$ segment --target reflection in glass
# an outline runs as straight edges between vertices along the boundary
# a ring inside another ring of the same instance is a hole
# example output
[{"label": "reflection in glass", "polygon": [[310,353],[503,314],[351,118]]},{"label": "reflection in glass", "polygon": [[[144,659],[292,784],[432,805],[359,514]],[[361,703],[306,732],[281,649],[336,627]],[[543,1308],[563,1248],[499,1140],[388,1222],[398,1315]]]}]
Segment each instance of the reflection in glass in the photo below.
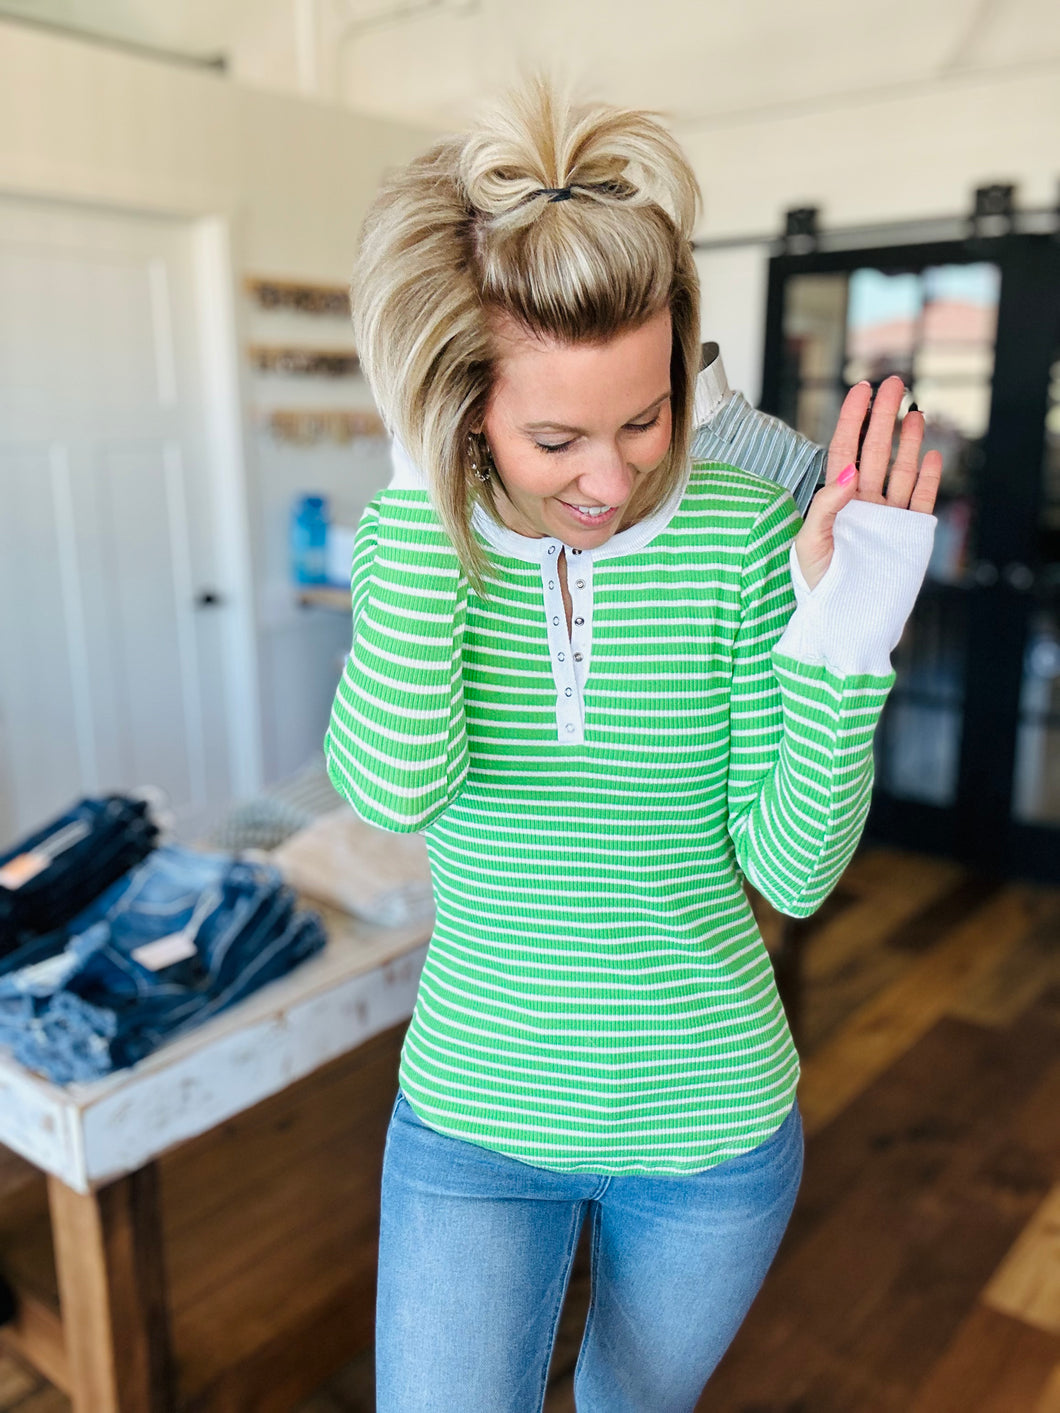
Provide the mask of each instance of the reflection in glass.
[{"label": "reflection in glass", "polygon": [[999,268],[986,262],[969,265],[930,267],[922,273],[923,306],[918,344],[914,361],[914,398],[938,432],[949,432],[967,441],[977,441],[986,434],[989,417],[1000,284]]},{"label": "reflection in glass", "polygon": [[1025,822],[1060,823],[1060,626],[1056,612],[1042,609],[1032,619],[1024,660],[1013,798],[1013,811],[1016,818]]},{"label": "reflection in glass", "polygon": [[[936,511],[938,523],[927,583],[894,658],[896,681],[877,736],[877,783],[892,796],[948,807],[956,797],[965,691],[968,588],[976,558],[975,478],[990,412],[1000,274],[997,265],[981,262],[967,265],[938,265],[915,272],[864,267],[851,271],[793,276],[786,284],[780,414],[817,442],[828,444],[846,388],[865,377],[876,385],[892,372],[901,375],[927,419],[924,449],[936,448],[943,456],[943,478]],[[1049,467],[1055,533],[1060,534],[1060,412],[1053,430]],[[1054,404],[1060,409],[1060,350],[1058,346]]]},{"label": "reflection in glass", "polygon": [[1018,820],[1043,824],[1060,824],[1060,400],[1060,330],[1058,326],[1049,384],[1045,421],[1035,575],[1039,603],[1031,618],[1023,662],[1013,812]]},{"label": "reflection in glass", "polygon": [[1057,331],[1058,357],[1053,361],[1050,372],[1049,399],[1046,417],[1042,477],[1042,491],[1039,521],[1039,557],[1047,585],[1060,591],[1060,330]]},{"label": "reflection in glass", "polygon": [[949,465],[951,480],[964,459],[961,453],[964,443],[978,441],[985,436],[989,420],[991,396],[990,380],[978,381],[941,380],[922,376],[918,373],[913,384],[913,396],[932,428],[933,435],[950,443],[951,452],[943,461]]},{"label": "reflection in glass", "polygon": [[929,267],[922,272],[923,310],[922,345],[975,345],[992,350],[996,339],[997,313],[1000,291],[1000,272],[998,267],[988,262]]},{"label": "reflection in glass", "polygon": [[786,288],[783,331],[784,335],[785,381],[795,385],[808,381],[827,381],[838,385],[844,348],[847,290],[847,277],[844,273],[799,275],[791,278]]},{"label": "reflection in glass", "polygon": [[[866,266],[849,272],[795,275],[786,283],[779,414],[820,444],[829,442],[843,395],[855,382],[867,378],[876,385],[892,372],[902,376],[928,421],[923,450],[937,449],[943,457],[942,502],[971,496],[973,471],[989,421],[1000,279],[999,267],[988,262],[928,267],[919,272],[891,271]],[[1060,528],[1060,469],[1056,470],[1054,503]],[[959,575],[947,567],[935,576],[946,582],[957,582]]]},{"label": "reflection in glass", "polygon": [[927,578],[938,583],[956,585],[965,582],[971,563],[971,535],[973,523],[973,505],[967,497],[943,500],[935,506],[937,522],[931,556],[927,571]]},{"label": "reflection in glass", "polygon": [[960,740],[961,713],[956,709],[898,699],[888,712],[888,733],[895,746],[878,766],[877,780],[891,796],[943,806],[952,805],[955,799]]},{"label": "reflection in glass", "polygon": [[855,270],[850,277],[847,312],[845,380],[851,385],[865,378],[876,383],[893,374],[899,374],[908,385],[911,379],[922,309],[922,296],[919,275],[906,273],[888,274],[870,267]]},{"label": "reflection in glass", "polygon": [[800,431],[817,443],[827,446],[835,430],[844,392],[834,384],[823,386],[804,386],[798,391],[796,425]]},{"label": "reflection in glass", "polygon": [[883,716],[877,740],[877,781],[890,795],[944,806],[955,802],[964,699],[967,617],[967,601],[962,592],[925,587],[893,657],[897,680]]}]

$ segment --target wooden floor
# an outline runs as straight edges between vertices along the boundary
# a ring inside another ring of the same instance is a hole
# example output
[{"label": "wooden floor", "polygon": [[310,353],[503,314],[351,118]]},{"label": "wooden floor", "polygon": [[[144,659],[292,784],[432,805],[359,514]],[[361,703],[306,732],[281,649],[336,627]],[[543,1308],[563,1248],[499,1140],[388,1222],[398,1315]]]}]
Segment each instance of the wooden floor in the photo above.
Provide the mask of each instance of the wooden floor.
[{"label": "wooden floor", "polygon": [[[699,1413],[1060,1413],[1060,892],[1023,885],[999,885],[937,860],[875,848],[860,854],[804,936],[805,1001],[799,1045],[804,1064],[800,1100],[807,1136],[806,1170],[794,1216],[759,1299],[699,1404]],[[574,1270],[554,1357],[546,1413],[571,1413],[573,1369],[589,1297],[584,1249]],[[371,1355],[365,1354],[297,1411],[301,1413],[372,1413]],[[69,1401],[8,1359],[0,1358],[0,1411],[67,1413]]]}]

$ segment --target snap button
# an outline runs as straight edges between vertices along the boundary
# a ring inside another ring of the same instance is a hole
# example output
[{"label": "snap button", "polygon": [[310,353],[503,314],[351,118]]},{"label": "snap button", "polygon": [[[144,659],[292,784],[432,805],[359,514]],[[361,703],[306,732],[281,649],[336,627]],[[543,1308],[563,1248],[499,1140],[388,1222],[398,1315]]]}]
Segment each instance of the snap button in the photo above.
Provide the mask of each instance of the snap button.
[{"label": "snap button", "polygon": [[576,617],[574,620],[575,625],[581,626],[584,622],[584,617]]},{"label": "snap button", "polygon": [[575,548],[570,552],[575,555],[579,555],[583,552],[579,549]]},{"label": "snap button", "polygon": [[550,545],[548,549],[548,554],[555,554],[556,550],[555,545]]},{"label": "snap button", "polygon": [[[583,658],[583,654],[580,652],[576,652],[574,655],[574,660],[580,662]],[[562,657],[562,653],[560,656]]]},{"label": "snap button", "polygon": [[585,581],[580,579],[576,581],[576,587],[579,589],[583,589],[585,586]]},{"label": "snap button", "polygon": [[554,589],[555,587],[555,582],[553,581],[549,581],[548,586],[550,590]]},{"label": "snap button", "polygon": [[560,620],[558,616],[554,616],[552,620],[554,625],[558,625]]},{"label": "snap button", "polygon": [[557,655],[560,662],[565,661],[565,655],[562,651]]},{"label": "snap button", "polygon": [[569,687],[565,689],[565,697],[572,697],[572,689]]},{"label": "snap button", "polygon": [[566,725],[566,731],[569,733],[574,733],[575,728],[573,723],[568,722]]}]

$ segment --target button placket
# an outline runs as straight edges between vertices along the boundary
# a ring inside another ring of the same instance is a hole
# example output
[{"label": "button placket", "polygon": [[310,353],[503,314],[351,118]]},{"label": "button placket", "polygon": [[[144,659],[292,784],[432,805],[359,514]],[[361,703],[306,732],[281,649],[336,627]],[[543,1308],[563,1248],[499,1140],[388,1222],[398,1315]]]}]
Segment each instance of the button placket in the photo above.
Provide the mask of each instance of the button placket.
[{"label": "button placket", "polygon": [[572,604],[572,616],[570,642],[577,693],[584,725],[583,693],[588,671],[592,638],[593,589],[593,560],[589,551],[571,550],[567,555],[568,587]]},{"label": "button placket", "polygon": [[[542,545],[541,566],[542,584],[550,657],[557,694],[556,716],[557,740],[568,745],[584,743],[584,714],[582,690],[588,665],[588,645],[591,639],[591,556],[573,549],[567,551],[567,583],[572,602],[572,633],[568,635],[558,569],[558,557],[564,547],[559,541],[545,541]],[[572,556],[578,556],[576,570],[572,562]]]}]

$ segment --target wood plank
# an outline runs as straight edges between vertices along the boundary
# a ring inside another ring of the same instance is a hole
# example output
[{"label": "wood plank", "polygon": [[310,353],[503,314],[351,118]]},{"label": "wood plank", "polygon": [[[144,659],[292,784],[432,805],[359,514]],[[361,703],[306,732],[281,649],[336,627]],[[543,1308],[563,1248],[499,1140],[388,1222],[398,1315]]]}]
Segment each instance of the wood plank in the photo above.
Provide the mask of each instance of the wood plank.
[{"label": "wood plank", "polygon": [[374,1351],[370,1344],[360,1354],[346,1364],[328,1383],[328,1388],[338,1396],[346,1413],[375,1413],[376,1403],[374,1368]]},{"label": "wood plank", "polygon": [[40,1378],[32,1373],[22,1363],[7,1355],[0,1355],[0,1408],[7,1409],[12,1407],[29,1393],[40,1386]]},{"label": "wood plank", "polygon": [[[242,1365],[230,1362],[217,1378],[182,1405],[180,1413],[288,1413],[319,1388],[321,1397],[333,1393],[331,1386],[320,1388],[349,1358],[349,1349],[371,1344],[374,1324],[374,1271],[330,1293],[325,1303],[315,1308],[306,1308],[297,1321],[290,1320],[256,1351],[251,1361]],[[337,1408],[349,1408],[349,1402],[336,1399]],[[365,1413],[375,1404],[364,1404]]]},{"label": "wood plank", "polygon": [[949,884],[908,920],[886,937],[885,946],[920,955],[936,946],[939,940],[979,910],[1003,888],[1004,880],[995,875],[961,872],[954,878],[951,874]]},{"label": "wood plank", "polygon": [[49,1175],[49,1197],[74,1413],[168,1413],[173,1407],[174,1379],[169,1351],[157,1171],[152,1164],[94,1194],[77,1193],[56,1178]]},{"label": "wood plank", "polygon": [[1057,1183],[1037,1210],[985,1289],[983,1296],[984,1302],[993,1309],[1054,1335],[1060,1335],[1060,1183]]},{"label": "wood plank", "polygon": [[859,1009],[834,1037],[803,1063],[799,1097],[806,1132],[811,1135],[840,1113],[860,1092],[932,1027],[955,998],[996,962],[999,955],[1013,948],[1032,921],[1026,894],[1016,887],[1005,891],[914,964],[887,990]]},{"label": "wood plank", "polygon": [[885,883],[862,889],[859,900],[845,909],[815,935],[807,960],[806,976],[818,984],[837,974],[852,958],[902,935],[912,919],[921,914],[963,882],[963,874],[959,866],[915,856],[908,856],[896,864]]},{"label": "wood plank", "polygon": [[940,887],[947,887],[966,872],[963,866],[951,860],[922,854],[888,845],[862,843],[842,876],[842,888],[857,894],[884,895],[908,884],[915,887],[919,878],[935,877],[941,880]]},{"label": "wood plank", "polygon": [[338,1144],[355,1147],[360,1130],[356,1117],[370,1095],[372,1110],[389,1111],[396,1095],[398,1063],[405,1027],[403,1023],[314,1073],[160,1161],[166,1240],[176,1246],[169,1266],[171,1294],[176,1303],[183,1299],[185,1266],[200,1261],[195,1248],[203,1231],[226,1214],[238,1221],[241,1208],[254,1206],[263,1192],[281,1180],[294,1167],[303,1167],[323,1150]]},{"label": "wood plank", "polygon": [[58,1311],[30,1291],[20,1288],[17,1282],[13,1282],[19,1307],[15,1320],[0,1331],[0,1346],[35,1368],[56,1387],[68,1393],[70,1389],[70,1376],[63,1327]]},{"label": "wood plank", "polygon": [[738,1409],[803,1407],[811,1413],[907,1413],[917,1388],[953,1339],[981,1290],[1056,1177],[1047,1155],[1018,1146],[1011,1130],[1023,1120],[1018,1099],[1031,1097],[1055,1054],[1056,1030],[1039,1020],[1010,1035],[944,1018],[854,1102],[849,1110],[809,1140],[803,1188],[779,1256],[747,1320],[700,1403],[701,1413],[729,1413]]},{"label": "wood plank", "polygon": [[57,1389],[46,1387],[32,1394],[25,1400],[17,1405],[17,1413],[70,1413],[71,1403],[68,1397]]},{"label": "wood plank", "polygon": [[1054,890],[1028,890],[1034,919],[1025,936],[1009,951],[1001,954],[992,966],[972,981],[950,1007],[950,1013],[981,1024],[1008,1026],[1060,981],[1060,902]]},{"label": "wood plank", "polygon": [[229,1124],[211,1140],[209,1136],[161,1161],[172,1333],[181,1398],[220,1408],[270,1408],[285,1387],[303,1394],[348,1362],[371,1337],[378,1230],[379,1183],[386,1130],[397,1089],[397,1070],[405,1023]]},{"label": "wood plank", "polygon": [[43,1174],[18,1160],[6,1170],[17,1179],[9,1183],[0,1202],[0,1266],[16,1295],[17,1309],[14,1320],[0,1330],[0,1346],[32,1365],[61,1390],[69,1389],[69,1370],[61,1321],[48,1202],[47,1180]]},{"label": "wood plank", "polygon": [[911,1413],[1034,1413],[1060,1354],[1060,1340],[977,1303],[919,1390],[909,1409]]},{"label": "wood plank", "polygon": [[12,1198],[26,1188],[39,1185],[41,1178],[40,1171],[20,1155],[0,1144],[0,1207],[5,1207]]},{"label": "wood plank", "polygon": [[1058,1363],[1048,1379],[1034,1408],[1034,1413],[1060,1413],[1060,1363]]}]

